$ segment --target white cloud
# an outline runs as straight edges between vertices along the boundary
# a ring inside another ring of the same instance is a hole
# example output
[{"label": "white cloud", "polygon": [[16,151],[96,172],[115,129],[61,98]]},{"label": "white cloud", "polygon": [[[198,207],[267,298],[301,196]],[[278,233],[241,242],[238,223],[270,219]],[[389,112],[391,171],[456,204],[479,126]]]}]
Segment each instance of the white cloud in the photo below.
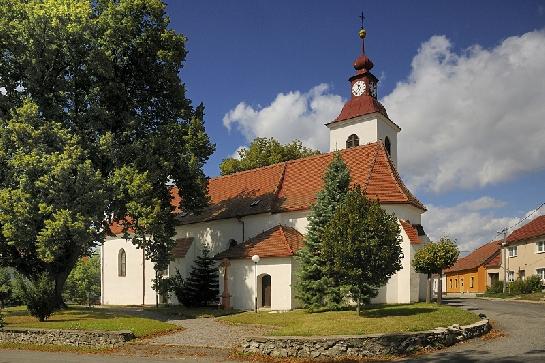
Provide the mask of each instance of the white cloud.
[{"label": "white cloud", "polygon": [[240,146],[228,157],[233,158],[239,160],[240,160],[240,156],[239,152],[243,149],[248,148],[245,146]]},{"label": "white cloud", "polygon": [[534,31],[523,35],[508,38],[496,47],[488,50],[475,45],[458,55],[452,50],[450,41],[445,36],[433,36],[422,45],[412,62],[412,71],[407,80],[399,83],[393,91],[382,100],[390,117],[403,128],[399,138],[399,167],[411,186],[438,192],[462,188],[467,189],[489,185],[514,178],[518,175],[545,168],[545,128],[543,124],[545,117],[545,83],[542,76],[545,72],[545,31]]},{"label": "white cloud", "polygon": [[443,207],[430,204],[428,206],[428,212],[422,215],[422,222],[430,239],[436,241],[442,236],[446,235],[457,240],[460,250],[465,251],[470,251],[488,241],[501,238],[497,233],[506,227],[513,225],[520,220],[516,217],[498,217],[494,215],[493,209],[501,208],[505,203],[490,197],[481,197],[481,198],[469,201],[463,202],[451,207]]},{"label": "white cloud", "polygon": [[271,104],[265,107],[254,107],[242,102],[224,116],[223,123],[229,130],[233,127],[237,128],[249,142],[256,137],[273,137],[282,143],[287,143],[297,138],[306,146],[326,151],[329,143],[328,130],[323,123],[331,121],[339,114],[344,102],[340,96],[329,93],[329,85],[321,84],[304,93],[296,91],[285,93],[279,93]]}]

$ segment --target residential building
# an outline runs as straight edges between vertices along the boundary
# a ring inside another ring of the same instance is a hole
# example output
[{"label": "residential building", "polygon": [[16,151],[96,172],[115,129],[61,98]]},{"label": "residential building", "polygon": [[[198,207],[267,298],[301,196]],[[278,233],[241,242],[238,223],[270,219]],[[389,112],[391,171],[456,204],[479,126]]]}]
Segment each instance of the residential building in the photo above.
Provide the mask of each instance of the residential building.
[{"label": "residential building", "polygon": [[545,284],[545,216],[539,216],[520,228],[514,231],[507,237],[504,255],[506,256],[504,266],[507,272],[509,282],[518,279],[523,279],[532,275],[539,275]]},{"label": "residential building", "polygon": [[450,268],[444,271],[447,293],[484,293],[488,287],[495,281],[499,280],[500,273],[499,273],[501,262],[501,241],[492,241],[479,247],[466,256],[461,258]]}]

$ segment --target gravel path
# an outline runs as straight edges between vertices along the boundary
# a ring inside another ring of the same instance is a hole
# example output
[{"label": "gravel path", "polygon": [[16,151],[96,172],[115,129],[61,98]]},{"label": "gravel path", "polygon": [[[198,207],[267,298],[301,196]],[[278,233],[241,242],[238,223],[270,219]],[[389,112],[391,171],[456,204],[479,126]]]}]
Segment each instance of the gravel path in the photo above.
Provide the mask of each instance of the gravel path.
[{"label": "gravel path", "polygon": [[269,327],[246,325],[231,325],[221,322],[214,318],[193,318],[195,319],[173,320],[167,322],[181,326],[186,329],[183,331],[150,339],[145,342],[149,344],[168,345],[176,345],[217,348],[232,348],[241,342],[244,337],[253,336],[265,335],[273,329]]}]

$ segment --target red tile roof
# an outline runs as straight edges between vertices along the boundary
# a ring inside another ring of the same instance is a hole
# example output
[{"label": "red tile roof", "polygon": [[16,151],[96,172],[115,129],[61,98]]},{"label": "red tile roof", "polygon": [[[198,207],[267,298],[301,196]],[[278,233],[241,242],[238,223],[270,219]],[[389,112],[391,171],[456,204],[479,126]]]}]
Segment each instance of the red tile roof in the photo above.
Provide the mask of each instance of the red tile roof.
[{"label": "red tile roof", "polygon": [[411,224],[404,220],[399,219],[400,223],[402,227],[405,231],[409,238],[411,244],[419,244],[421,241],[417,231]]},{"label": "red tile roof", "polygon": [[278,225],[248,240],[244,243],[231,247],[227,250],[220,253],[213,258],[218,259],[224,259],[222,258],[237,259],[250,258],[254,255],[258,254],[261,258],[268,257],[289,257],[302,248],[304,244],[303,239],[303,235],[293,228],[280,225]]},{"label": "red tile roof", "polygon": [[380,102],[373,97],[369,95],[353,96],[348,102],[346,102],[337,118],[331,123],[339,122],[363,115],[374,113],[379,113],[387,117],[388,116],[384,107]]},{"label": "red tile roof", "polygon": [[544,216],[540,216],[536,218],[522,227],[512,232],[507,238],[506,243],[513,243],[518,241],[525,240],[531,238],[543,236],[545,235],[545,214]]},{"label": "red tile roof", "polygon": [[[180,216],[179,221],[184,224],[235,217],[268,212],[272,213],[305,210],[309,209],[316,200],[316,196],[323,186],[323,176],[335,153],[328,153],[318,155],[210,179],[208,189],[212,205],[199,215]],[[339,151],[351,174],[352,184],[359,184],[369,198],[378,200],[383,204],[410,204],[424,211],[425,207],[411,194],[402,181],[391,161],[381,141]]]},{"label": "red tile roof", "polygon": [[459,271],[473,269],[477,268],[482,265],[485,265],[495,258],[500,253],[502,240],[495,240],[497,241],[492,241],[479,247],[472,252],[468,255],[464,257],[459,259],[451,268],[445,270],[446,273]]},{"label": "red tile roof", "polygon": [[172,256],[178,258],[184,258],[186,255],[193,242],[194,238],[192,237],[188,237],[186,238],[180,238],[176,239],[176,243],[171,252],[172,252]]}]

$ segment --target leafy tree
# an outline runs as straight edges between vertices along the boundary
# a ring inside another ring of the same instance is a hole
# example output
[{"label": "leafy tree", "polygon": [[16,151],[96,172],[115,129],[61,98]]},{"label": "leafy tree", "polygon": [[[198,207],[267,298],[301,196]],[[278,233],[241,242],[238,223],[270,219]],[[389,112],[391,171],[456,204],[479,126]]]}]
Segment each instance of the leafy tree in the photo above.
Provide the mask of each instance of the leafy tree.
[{"label": "leafy tree", "polygon": [[343,295],[342,288],[334,278],[326,273],[325,268],[329,262],[322,252],[322,244],[324,228],[333,216],[338,205],[348,192],[350,183],[350,173],[339,153],[336,153],[324,176],[324,185],[322,190],[318,193],[316,202],[310,211],[308,231],[305,240],[305,247],[298,252],[297,257],[300,264],[297,275],[296,294],[306,308],[312,310],[325,308],[330,309],[336,309],[341,306]]},{"label": "leafy tree", "polygon": [[204,246],[202,251],[202,255],[197,257],[184,287],[184,296],[182,296],[182,302],[188,306],[207,306],[217,301],[219,293],[218,272],[215,261],[210,256],[210,251],[208,247]]},{"label": "leafy tree", "polygon": [[62,293],[66,279],[78,260],[103,241],[112,221],[121,221],[126,237],[142,249],[158,271],[164,270],[169,262],[175,232],[170,181],[177,187],[184,203],[181,208],[187,211],[198,211],[207,204],[206,179],[202,168],[214,149],[203,128],[204,106],[193,107],[185,95],[185,87],[178,75],[186,55],[184,36],[168,29],[169,20],[165,13],[165,4],[159,0],[64,0],[0,0],[0,84],[0,172],[0,264],[12,266],[28,278],[37,282],[49,277],[54,285],[53,298],[58,306],[63,306]]},{"label": "leafy tree", "polygon": [[426,298],[427,303],[431,301],[431,274],[439,274],[437,303],[442,304],[442,271],[452,266],[457,260],[459,256],[459,251],[455,243],[447,237],[442,237],[439,242],[433,243],[429,243],[417,251],[413,259],[412,263],[416,271],[422,273],[426,273],[428,276],[428,282]]},{"label": "leafy tree", "polygon": [[379,288],[387,282],[390,277],[402,268],[401,262],[402,254],[400,231],[396,217],[385,212],[377,201],[371,201],[364,195],[359,186],[350,190],[339,206],[331,219],[327,224],[322,235],[322,253],[328,262],[327,269],[329,274],[336,277],[341,284],[349,288],[350,292],[357,304],[357,310],[359,315],[361,302],[377,295]]},{"label": "leafy tree", "polygon": [[247,170],[270,165],[277,163],[319,154],[320,152],[303,146],[300,140],[295,140],[290,143],[284,145],[280,144],[277,140],[272,138],[257,138],[253,140],[248,148],[243,148],[238,151],[239,158],[228,158],[223,160],[220,164],[220,169],[221,175],[226,175],[241,171]]},{"label": "leafy tree", "polygon": [[99,297],[101,292],[100,279],[100,264],[99,255],[95,253],[89,257],[85,256],[78,260],[74,268],[71,272],[66,282],[65,291],[65,296],[67,300],[81,304],[87,304],[88,306]]},{"label": "leafy tree", "polygon": [[11,283],[12,278],[7,268],[4,268],[0,267],[0,309],[4,308],[7,300],[11,297],[12,293],[12,281]]}]

